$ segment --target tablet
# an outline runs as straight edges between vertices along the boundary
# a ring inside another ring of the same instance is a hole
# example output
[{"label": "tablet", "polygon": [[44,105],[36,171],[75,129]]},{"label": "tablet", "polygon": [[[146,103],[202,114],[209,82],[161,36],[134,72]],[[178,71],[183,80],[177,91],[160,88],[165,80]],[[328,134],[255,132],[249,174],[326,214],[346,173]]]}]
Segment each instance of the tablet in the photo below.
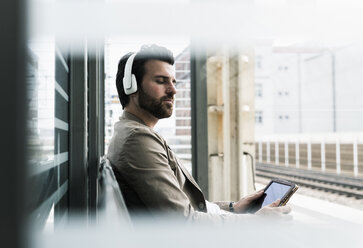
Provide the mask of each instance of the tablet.
[{"label": "tablet", "polygon": [[285,180],[277,179],[273,179],[265,188],[262,196],[253,202],[252,202],[247,211],[247,212],[252,213],[254,213],[263,207],[268,205],[279,199],[281,200],[279,206],[284,206],[295,192],[297,191],[298,187],[297,185],[291,182]]}]

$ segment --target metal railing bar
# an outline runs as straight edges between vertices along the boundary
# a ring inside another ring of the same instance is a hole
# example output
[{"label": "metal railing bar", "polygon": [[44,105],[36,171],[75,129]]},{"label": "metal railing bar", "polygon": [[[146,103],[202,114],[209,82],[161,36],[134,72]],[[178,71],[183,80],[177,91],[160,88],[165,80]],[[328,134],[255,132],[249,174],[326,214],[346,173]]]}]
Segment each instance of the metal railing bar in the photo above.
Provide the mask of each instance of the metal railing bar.
[{"label": "metal railing bar", "polygon": [[59,82],[55,81],[55,89],[68,103],[69,101],[69,97],[68,95],[58,83]]},{"label": "metal railing bar", "polygon": [[60,129],[62,130],[69,131],[69,124],[55,117],[54,120],[55,129],[56,128]]},{"label": "metal railing bar", "polygon": [[66,180],[59,188],[36,209],[30,214],[30,220],[38,226],[45,222],[46,218],[48,218],[47,214],[50,210],[53,204],[56,205],[59,201],[65,194],[68,190],[68,180]]},{"label": "metal railing bar", "polygon": [[318,178],[320,179],[318,180],[323,180],[330,183],[335,183],[340,181],[350,185],[354,187],[358,187],[363,188],[363,179],[356,178],[347,176],[332,174],[334,173],[322,173],[322,172],[318,170],[314,170],[298,169],[292,167],[288,168],[287,168],[283,166],[277,167],[279,166],[273,166],[263,163],[259,163],[256,168],[256,169],[261,170],[267,170],[267,171],[271,170],[278,171],[279,174],[300,177],[305,177],[303,178],[309,177],[313,179]]},{"label": "metal railing bar", "polygon": [[32,176],[39,174],[40,174],[53,168],[69,160],[68,152],[63,152],[65,153],[55,154],[54,156],[54,160],[41,165],[37,164],[35,165],[31,165],[30,172],[29,170],[29,175]]},{"label": "metal railing bar", "polygon": [[69,72],[69,68],[65,60],[58,47],[56,45],[55,49],[56,53],[65,69],[68,74]]}]

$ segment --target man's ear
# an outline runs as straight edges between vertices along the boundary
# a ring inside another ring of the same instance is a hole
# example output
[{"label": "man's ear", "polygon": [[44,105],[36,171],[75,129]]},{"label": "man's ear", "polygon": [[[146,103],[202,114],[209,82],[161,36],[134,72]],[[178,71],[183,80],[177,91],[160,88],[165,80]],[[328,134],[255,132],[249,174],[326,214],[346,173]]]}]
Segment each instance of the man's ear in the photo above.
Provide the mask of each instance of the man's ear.
[{"label": "man's ear", "polygon": [[130,96],[129,94],[129,97],[136,97],[138,95],[138,91],[134,93],[133,92]]},{"label": "man's ear", "polygon": [[136,92],[134,93],[130,95],[129,94],[130,101],[134,101],[137,100],[138,96],[138,92]]},{"label": "man's ear", "polygon": [[138,99],[139,91],[139,87],[141,87],[141,85],[136,86],[138,87],[138,90],[136,92],[129,95],[130,101],[133,100],[137,100]]}]

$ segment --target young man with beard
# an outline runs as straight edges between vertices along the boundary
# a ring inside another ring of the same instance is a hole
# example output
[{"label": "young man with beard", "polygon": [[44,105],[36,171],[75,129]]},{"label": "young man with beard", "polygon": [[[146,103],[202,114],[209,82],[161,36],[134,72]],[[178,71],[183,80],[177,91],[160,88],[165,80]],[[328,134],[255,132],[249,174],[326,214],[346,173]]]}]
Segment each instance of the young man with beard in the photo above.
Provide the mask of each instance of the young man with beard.
[{"label": "young man with beard", "polygon": [[[251,202],[261,196],[263,192],[259,191],[236,202],[226,202],[208,203],[198,185],[188,171],[179,161],[164,139],[153,130],[159,119],[171,117],[174,104],[174,97],[176,93],[175,82],[176,84],[173,54],[165,48],[154,45],[142,47],[138,53],[134,54],[130,53],[123,56],[118,65],[116,84],[120,100],[124,110],[122,117],[115,125],[114,135],[110,144],[107,156],[111,163],[125,201],[131,215],[136,214],[144,214],[154,216],[160,214],[172,214],[193,221],[203,220],[218,221],[244,219],[249,216],[235,213],[244,213]],[[290,211],[289,207],[277,207],[280,202],[277,201],[257,212],[257,215],[286,216]]]}]

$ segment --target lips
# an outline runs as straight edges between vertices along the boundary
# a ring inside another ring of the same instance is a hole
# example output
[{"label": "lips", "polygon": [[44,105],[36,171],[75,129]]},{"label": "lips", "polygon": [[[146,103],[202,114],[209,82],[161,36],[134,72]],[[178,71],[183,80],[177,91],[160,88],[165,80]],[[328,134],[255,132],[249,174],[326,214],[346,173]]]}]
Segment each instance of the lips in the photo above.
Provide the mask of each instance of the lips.
[{"label": "lips", "polygon": [[166,98],[161,100],[164,102],[173,103],[174,101],[174,99],[172,98]]}]

